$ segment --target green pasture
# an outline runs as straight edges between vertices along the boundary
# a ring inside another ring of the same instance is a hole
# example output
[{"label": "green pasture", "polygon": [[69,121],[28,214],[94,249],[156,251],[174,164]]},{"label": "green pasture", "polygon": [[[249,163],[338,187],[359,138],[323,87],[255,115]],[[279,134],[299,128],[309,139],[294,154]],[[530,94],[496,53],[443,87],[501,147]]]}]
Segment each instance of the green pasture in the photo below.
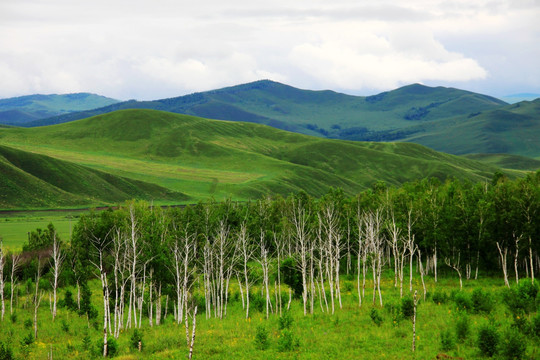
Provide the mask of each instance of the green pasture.
[{"label": "green pasture", "polygon": [[[367,280],[363,304],[359,308],[355,277],[341,276],[343,309],[336,304],[335,314],[322,311],[319,301],[315,300],[314,314],[303,315],[301,300],[293,299],[290,309],[292,322],[287,331],[280,328],[279,315],[271,313],[267,320],[264,307],[258,307],[252,297],[251,316],[246,320],[236,284],[231,283],[230,300],[226,317],[221,320],[204,314],[204,303],[199,303],[193,359],[434,359],[438,356],[445,358],[484,359],[477,345],[478,332],[481,326],[491,322],[501,336],[513,328],[514,320],[501,299],[505,287],[501,278],[485,278],[465,281],[463,292],[469,297],[474,289],[481,288],[496,302],[490,314],[474,313],[458,308],[453,300],[442,303],[433,302],[433,295],[437,292],[451,296],[459,291],[459,281],[450,272],[445,276],[441,272],[442,276],[436,284],[431,276],[427,278],[428,297],[424,302],[420,278],[415,274],[413,285],[419,296],[416,326],[416,351],[412,353],[412,321],[396,315],[401,305],[398,289],[394,288],[392,273],[387,272],[382,280],[383,307],[371,304],[372,282]],[[99,312],[97,319],[89,322],[72,311],[61,307],[54,324],[51,320],[47,295],[43,298],[39,313],[39,336],[31,345],[22,345],[23,339],[33,332],[32,326],[24,326],[33,319],[33,307],[27,302],[23,287],[17,300],[16,319],[12,321],[9,315],[9,303],[0,334],[0,341],[11,346],[15,355],[28,359],[44,359],[52,351],[54,359],[78,359],[99,358],[99,343],[102,338],[102,306],[100,283],[96,280],[91,283],[93,304]],[[131,346],[131,338],[135,329],[124,330],[117,341],[118,347],[117,359],[183,359],[188,353],[184,323],[175,324],[170,309],[162,325],[150,327],[145,309],[141,328],[143,348],[141,354]],[[536,359],[540,354],[540,344],[535,337],[521,338],[526,347],[525,359]],[[455,340],[456,322],[465,317],[471,329],[463,341]],[[449,349],[442,349],[441,334],[447,330],[454,336],[454,345]],[[377,326],[370,315],[374,308],[383,321]],[[268,339],[261,348],[257,333],[262,330]],[[286,286],[284,286],[283,307],[287,307],[288,298]],[[195,293],[200,295],[202,290],[200,282],[196,282]],[[405,297],[411,298],[406,280]],[[255,287],[252,294],[261,294],[261,288]],[[528,323],[534,317],[533,313],[527,316]],[[290,347],[284,346],[287,340],[291,340]],[[272,292],[273,306],[276,298]],[[62,289],[60,298],[64,297]]]},{"label": "green pasture", "polygon": [[8,214],[0,213],[0,237],[2,237],[4,246],[9,250],[13,251],[17,251],[21,250],[23,245],[28,242],[28,233],[38,228],[45,229],[49,223],[53,224],[61,240],[69,242],[71,235],[71,231],[78,220],[79,212],[72,211],[62,212],[30,212],[20,212]]}]

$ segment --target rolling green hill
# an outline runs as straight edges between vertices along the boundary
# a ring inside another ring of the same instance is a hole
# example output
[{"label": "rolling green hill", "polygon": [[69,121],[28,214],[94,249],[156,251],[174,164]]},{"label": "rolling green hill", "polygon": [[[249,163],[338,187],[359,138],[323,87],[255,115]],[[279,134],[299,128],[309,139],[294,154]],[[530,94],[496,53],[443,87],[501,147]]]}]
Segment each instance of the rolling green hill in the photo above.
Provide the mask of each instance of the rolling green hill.
[{"label": "rolling green hill", "polygon": [[451,176],[475,181],[489,179],[498,168],[467,159],[434,151],[419,145],[406,143],[368,143],[325,139],[287,132],[256,124],[210,120],[190,116],[150,110],[124,110],[63,124],[37,128],[12,128],[0,129],[0,143],[26,151],[42,154],[128,178],[156,184],[189,195],[191,200],[230,197],[240,200],[259,197],[268,194],[286,194],[302,190],[314,195],[324,194],[330,187],[340,187],[351,195],[382,180],[394,186],[407,181],[433,176],[443,179]]},{"label": "rolling green hill", "polygon": [[157,185],[121,177],[65,161],[4,146],[0,146],[0,205],[0,209],[19,208],[35,208],[85,206],[113,204],[134,198],[152,199],[176,202],[186,200],[186,196],[180,193],[171,191]]},{"label": "rolling green hill", "polygon": [[403,129],[416,124],[461,115],[467,115],[499,107],[507,103],[491,97],[457,89],[440,87],[433,88],[417,84],[407,86],[391,91],[368,97],[346,95],[330,91],[316,91],[304,90],[267,80],[256,82],[174,98],[143,102],[129,101],[94,110],[65,115],[29,124],[35,126],[61,123],[84,118],[122,109],[143,108],[186,114],[215,119],[259,123],[286,130],[317,136],[354,140],[365,140],[365,136],[375,132]]},{"label": "rolling green hill", "polygon": [[0,99],[0,123],[5,124],[20,125],[41,119],[68,113],[103,107],[118,102],[117,100],[89,93],[75,93],[60,95],[31,95],[4,99]]},{"label": "rolling green hill", "polygon": [[402,140],[423,144],[436,150],[456,154],[484,153],[497,154],[504,153],[536,158],[540,158],[540,108],[540,99],[533,101],[526,101],[479,113],[473,116],[458,117],[446,122],[434,122],[422,132],[407,137]]}]

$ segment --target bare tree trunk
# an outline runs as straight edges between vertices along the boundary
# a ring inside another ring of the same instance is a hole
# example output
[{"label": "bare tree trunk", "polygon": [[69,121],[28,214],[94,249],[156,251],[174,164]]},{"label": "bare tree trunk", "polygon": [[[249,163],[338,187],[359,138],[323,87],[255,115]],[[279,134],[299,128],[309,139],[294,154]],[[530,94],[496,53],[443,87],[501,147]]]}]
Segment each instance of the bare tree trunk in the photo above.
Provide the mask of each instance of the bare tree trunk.
[{"label": "bare tree trunk", "polygon": [[519,241],[520,241],[522,236],[517,236],[514,234],[515,247],[514,266],[516,282],[517,285],[519,282],[518,263],[519,245]]},{"label": "bare tree trunk", "polygon": [[54,323],[57,311],[57,296],[58,280],[60,273],[61,267],[65,258],[65,254],[61,251],[60,244],[57,239],[55,231],[53,237],[52,260],[53,286],[53,300],[52,319]]},{"label": "bare tree trunk", "polygon": [[4,280],[4,276],[5,256],[3,246],[3,240],[0,236],[0,290],[1,312],[1,319],[3,322],[5,312],[4,291],[5,284]]},{"label": "bare tree trunk", "polygon": [[507,270],[507,255],[508,249],[506,246],[504,249],[504,253],[499,243],[500,242],[496,242],[497,247],[501,258],[501,264],[503,272],[504,280],[505,284],[508,288],[510,287],[508,279]]},{"label": "bare tree trunk", "polygon": [[192,333],[188,359],[190,360],[192,359],[193,351],[194,344],[195,340],[196,322],[197,306],[195,306],[193,316]]},{"label": "bare tree trunk", "polygon": [[412,349],[413,353],[415,352],[416,346],[416,323],[417,303],[417,292],[415,289],[414,296],[414,301],[413,320],[413,330]]},{"label": "bare tree trunk", "polygon": [[20,255],[16,255],[12,254],[12,259],[11,280],[11,286],[10,307],[10,314],[13,314],[13,300],[15,288],[16,287],[15,280],[15,276],[14,276],[19,267],[20,259]]}]

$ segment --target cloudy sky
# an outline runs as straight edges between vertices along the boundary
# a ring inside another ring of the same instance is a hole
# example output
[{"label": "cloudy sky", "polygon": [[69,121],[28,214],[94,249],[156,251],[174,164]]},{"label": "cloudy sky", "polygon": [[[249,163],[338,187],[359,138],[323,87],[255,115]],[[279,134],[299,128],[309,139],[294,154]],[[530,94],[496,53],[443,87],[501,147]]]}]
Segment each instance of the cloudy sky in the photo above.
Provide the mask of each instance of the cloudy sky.
[{"label": "cloudy sky", "polygon": [[330,89],[351,94],[368,95],[416,82],[432,85],[451,86],[497,96],[529,92],[540,94],[540,0],[393,0],[274,0],[270,1],[248,0],[96,0],[88,1],[66,0],[0,0],[0,98],[37,93],[93,92],[119,99],[154,99],[176,96],[263,79],[270,79],[306,89]]}]

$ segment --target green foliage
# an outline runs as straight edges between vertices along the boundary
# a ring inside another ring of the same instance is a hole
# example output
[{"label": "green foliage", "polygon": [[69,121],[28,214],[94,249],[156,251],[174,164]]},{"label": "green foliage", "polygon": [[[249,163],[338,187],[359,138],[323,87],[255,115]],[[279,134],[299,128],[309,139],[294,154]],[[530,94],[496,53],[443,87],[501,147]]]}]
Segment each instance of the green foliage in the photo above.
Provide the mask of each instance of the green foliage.
[{"label": "green foliage", "polygon": [[412,318],[414,314],[414,303],[413,299],[408,297],[404,297],[401,301],[401,312],[404,318],[407,318],[412,319]]},{"label": "green foliage", "polygon": [[2,342],[0,342],[0,360],[13,360],[14,358],[13,352],[10,346],[5,344]]},{"label": "green foliage", "polygon": [[270,343],[269,337],[269,333],[265,326],[261,324],[257,326],[254,342],[256,347],[261,350],[265,350],[269,347]]},{"label": "green foliage", "polygon": [[457,309],[460,311],[471,311],[473,308],[473,303],[470,296],[466,293],[464,291],[460,291],[455,293],[453,298]]},{"label": "green foliage", "polygon": [[432,297],[432,301],[437,304],[443,304],[447,302],[448,300],[448,294],[445,292],[438,289],[433,293]]},{"label": "green foliage", "polygon": [[81,346],[83,351],[90,351],[91,349],[92,343],[91,338],[88,333],[85,333],[84,337],[83,335]]},{"label": "green foliage", "polygon": [[513,360],[512,359],[518,360],[525,358],[526,348],[526,341],[523,335],[522,335],[517,331],[513,329],[510,329],[504,333],[500,342],[499,348],[499,352],[503,359]]},{"label": "green foliage", "polygon": [[512,314],[518,315],[523,314],[528,314],[536,309],[536,302],[538,291],[538,284],[536,281],[533,285],[529,279],[522,279],[517,286],[507,289],[503,292],[503,302],[505,303]]},{"label": "green foliage", "polygon": [[[117,355],[118,351],[119,350],[117,341],[114,337],[110,336],[107,339],[107,357],[113,357]],[[96,347],[96,355],[101,356],[102,356],[103,352],[104,344],[104,340],[102,339],[101,338]]]},{"label": "green foliage", "polygon": [[285,311],[281,317],[279,317],[278,322],[278,328],[281,330],[286,329],[290,329],[294,321],[294,320],[290,311]]},{"label": "green foliage", "polygon": [[69,332],[70,326],[69,328],[69,324],[66,320],[62,319],[61,323],[61,327],[64,332],[67,333]]},{"label": "green foliage", "polygon": [[477,341],[477,345],[483,355],[491,357],[497,353],[499,342],[499,334],[497,330],[493,324],[485,324],[479,328]]},{"label": "green foliage", "polygon": [[30,331],[21,341],[21,346],[29,346],[33,344],[34,342],[34,337],[32,333]]},{"label": "green foliage", "polygon": [[37,228],[35,231],[31,231],[29,235],[28,244],[22,247],[24,252],[41,250],[52,246],[55,236],[58,241],[60,241],[55,228],[53,224],[50,222],[46,229]]},{"label": "green foliage", "polygon": [[459,316],[457,319],[455,327],[456,337],[458,341],[458,342],[462,343],[466,341],[469,336],[470,332],[470,320],[468,316],[463,314],[463,315]]},{"label": "green foliage", "polygon": [[455,341],[452,332],[448,329],[446,330],[441,332],[440,336],[441,340],[441,350],[444,351],[449,351],[455,348]]},{"label": "green foliage", "polygon": [[81,286],[81,293],[79,315],[87,315],[89,320],[97,318],[98,313],[96,309],[91,302],[91,297],[92,293],[87,283],[83,283]]},{"label": "green foliage", "polygon": [[488,314],[492,311],[494,306],[493,295],[488,292],[483,291],[480,287],[473,290],[471,297],[472,308],[475,313],[484,313]]},{"label": "green foliage", "polygon": [[291,351],[299,347],[299,342],[298,338],[295,337],[293,332],[289,329],[285,329],[281,331],[280,336],[278,339],[277,344],[278,351],[282,352]]},{"label": "green foliage", "polygon": [[540,312],[538,312],[531,320],[531,330],[532,334],[538,338],[540,338]]},{"label": "green foliage", "polygon": [[74,301],[72,292],[68,289],[66,289],[64,293],[64,301],[63,303],[66,308],[72,311],[76,311],[78,308],[76,302]]},{"label": "green foliage", "polygon": [[282,277],[282,281],[286,284],[293,290],[295,298],[301,298],[303,289],[302,280],[302,276],[300,271],[297,266],[296,261],[293,257],[288,257],[283,260],[281,264]]},{"label": "green foliage", "polygon": [[25,329],[30,329],[32,326],[33,325],[32,320],[28,319],[27,318],[24,322],[24,325]]},{"label": "green foliage", "polygon": [[[135,329],[130,339],[130,347],[135,350],[139,351],[139,349],[141,352],[144,348],[143,338],[142,333],[137,329]],[[139,347],[139,345],[140,346],[140,350]]]},{"label": "green foliage", "polygon": [[383,319],[378,310],[374,308],[372,308],[370,312],[370,317],[373,322],[374,323],[378,326],[381,326]]},{"label": "green foliage", "polygon": [[13,324],[15,324],[17,321],[17,312],[15,311],[11,314],[10,315],[10,319]]}]

